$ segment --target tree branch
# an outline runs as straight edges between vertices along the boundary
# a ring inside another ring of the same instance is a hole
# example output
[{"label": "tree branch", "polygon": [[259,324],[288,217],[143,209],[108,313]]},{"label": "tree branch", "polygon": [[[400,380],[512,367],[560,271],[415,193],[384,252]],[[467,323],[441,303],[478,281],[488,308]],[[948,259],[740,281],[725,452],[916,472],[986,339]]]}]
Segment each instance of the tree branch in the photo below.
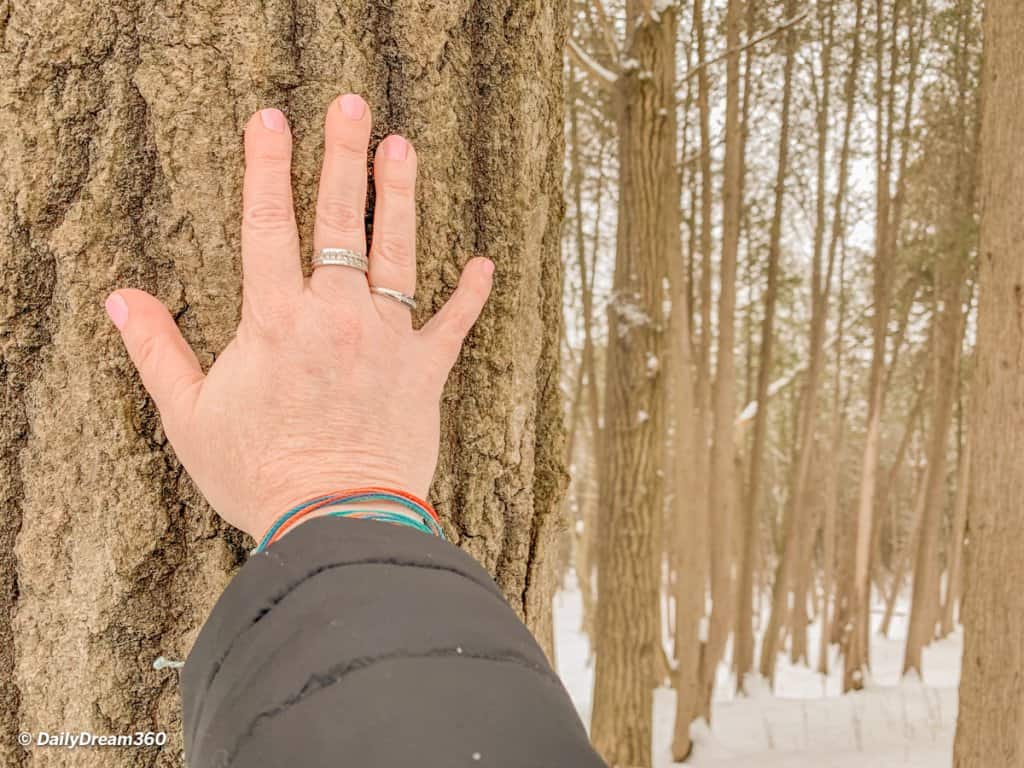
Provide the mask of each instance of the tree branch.
[{"label": "tree branch", "polygon": [[605,87],[614,86],[618,79],[618,74],[604,67],[579,46],[575,41],[570,38],[567,42],[567,46],[570,53],[581,67],[586,71],[601,85]]},{"label": "tree branch", "polygon": [[804,12],[788,20],[784,21],[778,26],[739,46],[735,46],[704,62],[700,63],[685,73],[682,79],[683,82],[696,75],[704,68],[717,63],[734,54],[742,52],[786,30],[800,22],[809,15],[810,11]]}]

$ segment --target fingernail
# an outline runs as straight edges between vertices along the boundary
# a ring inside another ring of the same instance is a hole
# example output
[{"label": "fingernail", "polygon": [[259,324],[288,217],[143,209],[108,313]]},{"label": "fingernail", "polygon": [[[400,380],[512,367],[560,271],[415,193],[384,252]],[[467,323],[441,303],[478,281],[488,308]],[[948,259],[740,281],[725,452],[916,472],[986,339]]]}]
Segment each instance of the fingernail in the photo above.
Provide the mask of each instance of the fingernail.
[{"label": "fingernail", "polygon": [[490,259],[485,259],[483,267],[484,272],[489,276],[493,276],[495,269],[495,265]]},{"label": "fingernail", "polygon": [[407,158],[408,152],[408,142],[400,136],[395,135],[388,137],[385,143],[385,153],[387,158],[393,160],[403,160]]},{"label": "fingernail", "polygon": [[284,132],[286,125],[286,120],[284,114],[279,110],[272,108],[260,110],[261,119],[265,127],[276,132]]},{"label": "fingernail", "polygon": [[128,316],[128,307],[124,298],[117,293],[113,293],[107,297],[105,304],[105,309],[112,322],[119,330],[123,328]]},{"label": "fingernail", "polygon": [[364,100],[358,95],[349,93],[342,96],[339,103],[342,111],[345,116],[352,120],[360,120],[364,116],[366,106]]}]

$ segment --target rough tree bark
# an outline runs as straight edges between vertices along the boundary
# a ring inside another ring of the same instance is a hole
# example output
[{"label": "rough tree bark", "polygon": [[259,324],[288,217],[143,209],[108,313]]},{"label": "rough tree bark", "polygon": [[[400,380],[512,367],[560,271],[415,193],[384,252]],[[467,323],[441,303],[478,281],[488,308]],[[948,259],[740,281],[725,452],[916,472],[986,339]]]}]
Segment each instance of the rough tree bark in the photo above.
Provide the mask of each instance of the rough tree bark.
[{"label": "rough tree bark", "polygon": [[1024,472],[1024,357],[1024,328],[1020,322],[1024,307],[1024,219],[1020,214],[1019,195],[1024,174],[1024,126],[1017,114],[1024,97],[1024,19],[1017,3],[1007,0],[991,0],[985,5],[981,152],[979,282],[980,294],[971,427],[979,437],[972,447],[971,497],[965,553],[966,581],[962,615],[966,631],[959,699],[960,705],[954,749],[955,768],[1019,768],[1024,765],[1024,596],[1019,586],[1024,575],[1021,546],[1024,541]]},{"label": "rough tree bark", "polygon": [[[678,185],[673,176],[676,168],[675,75],[675,11],[671,7],[658,16],[645,9],[642,3],[629,3],[623,67],[614,82],[619,149],[619,208],[613,296],[608,308],[609,336],[605,391],[606,469],[602,476],[602,514],[599,554],[594,705],[591,733],[595,746],[612,768],[650,767],[651,763],[652,694],[656,656],[661,652],[658,611],[660,582],[658,528],[663,427],[664,419],[664,283],[669,255],[666,220],[679,223]],[[678,235],[671,258],[678,258]]]},{"label": "rough tree bark", "polygon": [[[419,321],[447,299],[464,260],[484,253],[498,264],[495,291],[450,382],[445,398],[440,469],[432,494],[453,540],[485,563],[518,613],[550,648],[549,575],[564,479],[557,367],[561,291],[559,233],[562,208],[562,46],[567,24],[564,4],[550,0],[465,0],[461,2],[248,2],[181,4],[118,1],[7,3],[0,13],[0,205],[0,392],[0,583],[0,728],[2,765],[180,766],[177,672],[152,668],[156,657],[184,658],[212,604],[252,545],[220,523],[184,474],[100,304],[111,287],[126,284],[148,289],[165,301],[207,366],[230,339],[238,318],[240,278],[238,241],[243,123],[254,109],[272,104],[287,111],[295,137],[294,179],[303,241],[309,243],[324,108],[347,88],[366,94],[376,117],[376,137],[398,130],[415,142],[421,159]],[[155,752],[56,750],[27,753],[12,744],[11,733],[60,728],[110,733],[163,729],[172,735],[167,747]]]}]

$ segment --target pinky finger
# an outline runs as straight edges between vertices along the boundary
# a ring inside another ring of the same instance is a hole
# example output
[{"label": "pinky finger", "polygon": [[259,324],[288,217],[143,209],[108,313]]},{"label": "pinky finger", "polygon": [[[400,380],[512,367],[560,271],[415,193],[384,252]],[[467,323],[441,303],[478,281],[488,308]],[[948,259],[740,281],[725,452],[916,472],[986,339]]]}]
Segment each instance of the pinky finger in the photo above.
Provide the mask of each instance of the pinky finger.
[{"label": "pinky finger", "polygon": [[449,369],[454,365],[466,336],[478,318],[491,290],[495,264],[488,259],[479,257],[469,261],[463,270],[457,288],[447,302],[422,329],[421,336],[432,349],[437,359],[442,360]]}]

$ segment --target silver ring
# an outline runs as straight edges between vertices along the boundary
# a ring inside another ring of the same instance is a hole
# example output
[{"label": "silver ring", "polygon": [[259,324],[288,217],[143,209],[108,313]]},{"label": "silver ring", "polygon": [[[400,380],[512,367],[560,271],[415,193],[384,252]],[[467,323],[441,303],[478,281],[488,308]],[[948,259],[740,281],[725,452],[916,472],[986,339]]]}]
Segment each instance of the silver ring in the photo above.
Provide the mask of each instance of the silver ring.
[{"label": "silver ring", "polygon": [[361,270],[364,274],[368,272],[369,264],[366,256],[350,249],[340,248],[321,248],[311,261],[314,269],[321,266],[343,266]]},{"label": "silver ring", "polygon": [[417,306],[415,299],[413,297],[396,290],[388,288],[375,286],[371,285],[369,289],[371,293],[377,294],[396,301],[411,310],[415,310]]}]

